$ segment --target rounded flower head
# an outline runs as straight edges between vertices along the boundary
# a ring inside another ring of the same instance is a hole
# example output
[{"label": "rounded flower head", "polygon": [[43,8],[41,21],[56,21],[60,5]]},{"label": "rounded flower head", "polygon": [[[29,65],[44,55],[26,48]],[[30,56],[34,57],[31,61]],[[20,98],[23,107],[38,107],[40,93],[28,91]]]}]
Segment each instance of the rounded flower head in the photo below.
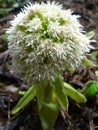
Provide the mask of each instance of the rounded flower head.
[{"label": "rounded flower head", "polygon": [[79,22],[78,20],[78,16],[72,14],[71,10],[63,10],[61,5],[59,5],[53,2],[53,3],[48,2],[47,4],[43,3],[39,4],[36,3],[27,5],[14,19],[15,20],[11,21],[11,26],[8,30],[9,35],[8,39],[9,41],[9,45],[8,43],[10,53],[12,57],[13,65],[13,69],[15,72],[23,75],[24,79],[31,83],[42,80],[46,79],[48,80],[52,80],[56,78],[58,74],[64,72],[62,71],[67,70],[70,68],[74,68],[74,69],[80,65],[83,58],[85,58],[85,53],[89,51],[89,40],[83,33],[83,28]]}]

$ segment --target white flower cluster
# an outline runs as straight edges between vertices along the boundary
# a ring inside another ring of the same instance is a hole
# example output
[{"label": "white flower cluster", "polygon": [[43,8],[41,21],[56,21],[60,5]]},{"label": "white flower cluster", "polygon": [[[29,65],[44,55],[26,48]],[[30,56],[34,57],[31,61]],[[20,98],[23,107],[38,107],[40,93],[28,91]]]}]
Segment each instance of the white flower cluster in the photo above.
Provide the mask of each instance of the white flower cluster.
[{"label": "white flower cluster", "polygon": [[9,44],[8,44],[13,63],[13,68],[16,73],[22,74],[25,79],[29,82],[31,83],[42,80],[46,79],[51,80],[55,79],[59,72],[61,75],[64,70],[68,70],[70,68],[74,68],[78,67],[81,63],[81,59],[85,58],[85,53],[89,51],[89,44],[90,40],[83,34],[83,28],[79,22],[78,20],[78,16],[72,14],[71,10],[63,10],[61,5],[59,5],[53,2],[53,3],[48,2],[47,4],[43,3],[39,4],[37,3],[34,4],[30,4],[23,9],[14,19],[15,20],[11,21],[11,26],[8,30],[9,36],[8,35]]}]

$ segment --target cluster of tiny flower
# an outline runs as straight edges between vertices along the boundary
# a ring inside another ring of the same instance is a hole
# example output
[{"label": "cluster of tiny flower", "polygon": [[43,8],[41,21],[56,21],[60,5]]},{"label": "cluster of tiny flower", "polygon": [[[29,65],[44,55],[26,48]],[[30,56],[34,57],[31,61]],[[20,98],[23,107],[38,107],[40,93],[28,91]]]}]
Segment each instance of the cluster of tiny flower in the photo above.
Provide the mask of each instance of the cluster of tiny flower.
[{"label": "cluster of tiny flower", "polygon": [[15,72],[23,75],[24,79],[28,80],[28,82],[32,83],[38,81],[46,79],[49,80],[54,80],[57,76],[60,72],[61,75],[64,70],[68,70],[70,68],[74,68],[78,67],[81,63],[81,59],[85,58],[85,53],[89,51],[89,46],[90,40],[85,36],[82,25],[80,24],[78,20],[78,16],[74,15],[72,15],[72,11],[68,9],[69,10],[66,10],[62,9],[62,6],[57,4],[53,2],[53,3],[48,2],[47,4],[43,3],[39,4],[37,3],[33,4],[29,4],[26,6],[24,8],[11,22],[11,27],[7,30],[9,43],[8,42],[9,51],[11,55],[13,63],[13,69]]}]

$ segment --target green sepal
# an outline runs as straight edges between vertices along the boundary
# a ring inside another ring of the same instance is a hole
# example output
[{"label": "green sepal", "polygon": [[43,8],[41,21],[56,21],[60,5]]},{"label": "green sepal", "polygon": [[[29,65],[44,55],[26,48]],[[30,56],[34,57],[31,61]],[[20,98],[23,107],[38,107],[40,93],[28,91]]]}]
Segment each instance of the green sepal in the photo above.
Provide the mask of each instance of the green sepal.
[{"label": "green sepal", "polygon": [[57,103],[49,102],[51,103],[46,103],[44,102],[41,109],[40,108],[39,114],[42,126],[43,130],[52,130],[58,115],[59,107]]},{"label": "green sepal", "polygon": [[32,86],[31,86],[25,94],[19,101],[15,107],[11,110],[11,114],[16,114],[18,112],[28,104],[36,95],[36,86],[34,85]]},{"label": "green sepal", "polygon": [[72,99],[76,101],[78,103],[86,102],[86,98],[83,94],[79,92],[70,85],[67,83],[63,82],[64,86],[64,91],[67,95],[68,96]]},{"label": "green sepal", "polygon": [[94,31],[89,31],[91,32],[86,33],[86,37],[90,39],[95,35]]},{"label": "green sepal", "polygon": [[83,65],[88,67],[92,67],[96,66],[93,62],[88,59],[84,58],[86,59],[82,59],[82,63]]}]

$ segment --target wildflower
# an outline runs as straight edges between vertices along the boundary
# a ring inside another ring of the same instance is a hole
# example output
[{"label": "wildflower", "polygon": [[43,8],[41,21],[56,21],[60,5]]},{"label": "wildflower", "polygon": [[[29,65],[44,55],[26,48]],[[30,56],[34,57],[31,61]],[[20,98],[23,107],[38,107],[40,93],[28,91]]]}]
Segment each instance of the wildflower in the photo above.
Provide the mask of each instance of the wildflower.
[{"label": "wildflower", "polygon": [[48,2],[47,3],[47,4],[43,3],[39,4],[38,3],[26,5],[23,10],[11,21],[11,26],[8,30],[9,35],[8,37],[9,43],[8,45],[10,53],[12,58],[13,64],[13,70],[17,73],[23,75],[24,80],[28,79],[28,82],[32,84],[34,82],[46,79],[49,80],[54,80],[60,73],[61,75],[64,70],[69,70],[69,68],[73,68],[75,69],[80,65],[83,58],[85,58],[85,53],[89,51],[89,45],[90,41],[85,35],[83,30],[83,26],[79,23],[78,18],[78,16],[74,15],[72,15],[72,11],[68,9],[69,10],[64,10],[61,5],[59,5],[53,2],[52,3]]}]

